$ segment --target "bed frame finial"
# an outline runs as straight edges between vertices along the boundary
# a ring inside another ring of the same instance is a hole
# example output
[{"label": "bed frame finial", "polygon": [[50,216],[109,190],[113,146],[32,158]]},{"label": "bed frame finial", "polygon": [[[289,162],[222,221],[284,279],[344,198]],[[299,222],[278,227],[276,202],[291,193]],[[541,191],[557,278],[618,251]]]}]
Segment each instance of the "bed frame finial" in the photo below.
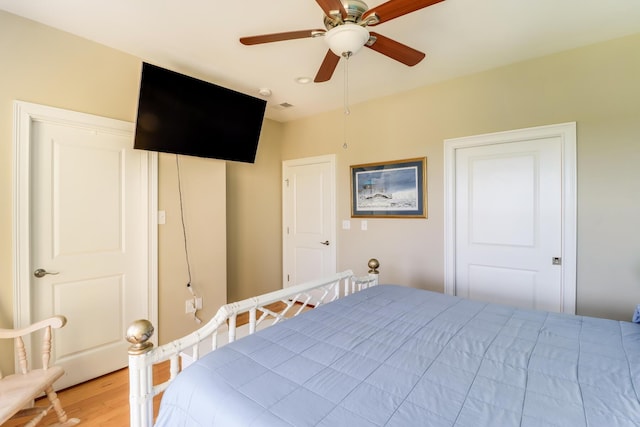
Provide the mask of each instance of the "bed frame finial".
[{"label": "bed frame finial", "polygon": [[368,270],[369,275],[370,274],[379,274],[378,267],[379,269],[380,264],[378,260],[374,258],[373,258],[368,261],[369,272]]},{"label": "bed frame finial", "polygon": [[153,343],[149,341],[154,332],[154,328],[151,322],[145,319],[139,319],[132,323],[127,330],[126,335],[126,340],[132,344],[129,348],[128,353],[130,355],[139,355],[148,352],[153,347]]}]

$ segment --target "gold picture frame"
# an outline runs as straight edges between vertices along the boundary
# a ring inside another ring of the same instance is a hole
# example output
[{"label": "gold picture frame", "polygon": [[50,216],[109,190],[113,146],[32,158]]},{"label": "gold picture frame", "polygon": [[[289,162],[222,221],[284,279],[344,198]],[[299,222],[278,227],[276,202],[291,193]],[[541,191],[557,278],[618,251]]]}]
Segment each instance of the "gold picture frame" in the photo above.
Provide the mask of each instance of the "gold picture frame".
[{"label": "gold picture frame", "polygon": [[426,192],[427,176],[427,157],[356,165],[351,165],[351,218],[427,218],[427,196]]}]

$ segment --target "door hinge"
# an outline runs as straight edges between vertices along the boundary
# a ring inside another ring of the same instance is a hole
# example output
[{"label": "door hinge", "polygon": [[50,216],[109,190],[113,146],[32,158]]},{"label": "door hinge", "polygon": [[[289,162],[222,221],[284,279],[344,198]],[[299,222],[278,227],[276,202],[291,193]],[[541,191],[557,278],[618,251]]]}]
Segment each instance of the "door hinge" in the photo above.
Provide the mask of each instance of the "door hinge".
[{"label": "door hinge", "polygon": [[552,257],[552,265],[561,265],[562,263],[562,258],[560,257]]},{"label": "door hinge", "polygon": [[290,282],[290,277],[288,273],[287,276],[287,282]]},{"label": "door hinge", "polygon": [[287,189],[289,186],[289,180],[288,178],[283,181],[286,183]]}]

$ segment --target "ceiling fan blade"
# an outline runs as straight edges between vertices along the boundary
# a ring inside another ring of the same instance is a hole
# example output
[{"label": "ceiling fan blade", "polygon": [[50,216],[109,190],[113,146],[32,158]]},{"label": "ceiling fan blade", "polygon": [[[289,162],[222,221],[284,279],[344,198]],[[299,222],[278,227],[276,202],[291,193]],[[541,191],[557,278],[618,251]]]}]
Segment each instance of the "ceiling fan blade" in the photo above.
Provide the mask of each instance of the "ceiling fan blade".
[{"label": "ceiling fan blade", "polygon": [[372,44],[370,46],[368,42],[365,46],[380,53],[404,64],[408,66],[413,66],[417,64],[426,56],[425,53],[421,52],[403,44],[374,32],[370,32],[370,37],[375,37],[376,41]]},{"label": "ceiling fan blade", "polygon": [[315,83],[325,82],[330,80],[335,70],[340,59],[340,57],[335,54],[329,49],[314,79]]},{"label": "ceiling fan blade", "polygon": [[322,9],[326,16],[331,17],[331,11],[337,10],[340,12],[342,19],[346,18],[347,14],[341,1],[339,0],[315,0]]},{"label": "ceiling fan blade", "polygon": [[303,30],[286,32],[269,34],[253,36],[243,37],[239,39],[242,44],[247,45],[251,45],[282,41],[297,39],[314,37],[316,35],[321,34],[326,32],[326,30],[318,29],[311,30]]},{"label": "ceiling fan blade", "polygon": [[390,0],[382,4],[367,11],[363,18],[363,20],[375,13],[380,21],[369,24],[370,27],[396,18],[435,4],[445,0]]}]

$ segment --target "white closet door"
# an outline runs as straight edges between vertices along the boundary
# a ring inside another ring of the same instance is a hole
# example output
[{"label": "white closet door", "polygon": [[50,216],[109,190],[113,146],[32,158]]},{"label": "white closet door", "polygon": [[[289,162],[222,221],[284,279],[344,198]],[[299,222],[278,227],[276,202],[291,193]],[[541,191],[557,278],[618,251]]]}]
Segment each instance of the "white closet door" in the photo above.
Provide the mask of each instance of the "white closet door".
[{"label": "white closet door", "polygon": [[449,139],[444,141],[445,187],[445,293],[528,308],[571,313],[575,313],[576,301],[576,211],[577,207],[576,172],[576,122],[564,123]]},{"label": "white closet door", "polygon": [[460,149],[456,157],[456,248],[457,252],[456,271],[456,293],[464,297],[544,310],[561,311],[562,303],[561,268],[552,260],[562,254],[561,227],[561,148],[558,137]]}]

